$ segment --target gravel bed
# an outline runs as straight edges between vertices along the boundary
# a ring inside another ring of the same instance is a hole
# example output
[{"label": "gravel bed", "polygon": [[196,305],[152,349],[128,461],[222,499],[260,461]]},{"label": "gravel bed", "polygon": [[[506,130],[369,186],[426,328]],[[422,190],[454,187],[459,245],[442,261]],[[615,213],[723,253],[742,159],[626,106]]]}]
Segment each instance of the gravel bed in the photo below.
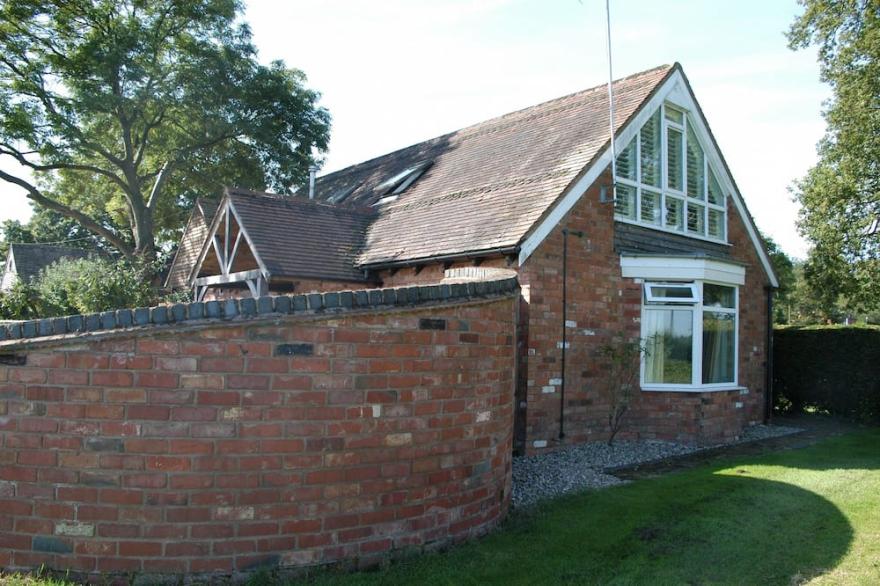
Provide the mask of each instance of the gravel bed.
[{"label": "gravel bed", "polygon": [[657,440],[631,441],[616,440],[611,447],[605,442],[592,442],[533,456],[514,458],[512,467],[513,485],[512,503],[514,507],[524,507],[545,499],[555,498],[564,494],[590,489],[597,489],[625,483],[605,470],[623,467],[680,456],[718,447],[768,439],[800,432],[800,428],[781,426],[758,425],[748,427],[738,440],[705,446],[698,446]]}]

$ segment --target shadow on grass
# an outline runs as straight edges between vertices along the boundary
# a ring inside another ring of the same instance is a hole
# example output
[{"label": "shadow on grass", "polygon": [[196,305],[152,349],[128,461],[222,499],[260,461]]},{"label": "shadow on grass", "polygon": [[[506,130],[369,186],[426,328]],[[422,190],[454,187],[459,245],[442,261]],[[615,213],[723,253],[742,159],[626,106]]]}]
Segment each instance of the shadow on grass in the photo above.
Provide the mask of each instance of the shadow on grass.
[{"label": "shadow on grass", "polygon": [[[749,467],[720,468],[715,465],[603,491],[566,498],[533,511],[512,516],[503,530],[485,539],[441,554],[434,554],[395,564],[384,570],[347,576],[330,572],[316,575],[309,583],[326,584],[786,584],[832,569],[846,552],[853,537],[853,528],[838,508],[818,493],[798,486],[798,478],[788,478],[783,482],[753,477]],[[806,486],[820,473],[794,470]]]}]

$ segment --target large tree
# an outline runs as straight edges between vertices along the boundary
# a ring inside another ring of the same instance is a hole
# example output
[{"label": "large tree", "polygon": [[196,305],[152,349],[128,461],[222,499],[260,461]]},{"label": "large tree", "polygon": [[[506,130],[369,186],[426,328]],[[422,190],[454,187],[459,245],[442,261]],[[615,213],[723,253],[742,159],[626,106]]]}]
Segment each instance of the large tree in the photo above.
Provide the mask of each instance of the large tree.
[{"label": "large tree", "polygon": [[73,219],[129,258],[154,257],[158,245],[175,239],[194,196],[216,194],[224,184],[286,192],[305,182],[313,158],[326,150],[330,115],[316,103],[320,95],[305,87],[305,75],[281,62],[259,64],[248,26],[240,22],[241,2],[229,0],[0,0],[0,159],[16,163],[20,172],[0,168],[0,179],[22,188],[35,204]]},{"label": "large tree", "polygon": [[880,307],[880,232],[875,224],[880,217],[880,71],[880,0],[801,0],[804,10],[787,32],[792,49],[802,49],[814,45],[818,47],[822,79],[832,87],[833,95],[824,112],[828,131],[819,146],[820,161],[795,186],[794,192],[802,207],[798,227],[813,245],[804,270],[813,290],[820,295],[820,306],[829,314],[840,298],[846,298],[848,303],[868,310]]}]

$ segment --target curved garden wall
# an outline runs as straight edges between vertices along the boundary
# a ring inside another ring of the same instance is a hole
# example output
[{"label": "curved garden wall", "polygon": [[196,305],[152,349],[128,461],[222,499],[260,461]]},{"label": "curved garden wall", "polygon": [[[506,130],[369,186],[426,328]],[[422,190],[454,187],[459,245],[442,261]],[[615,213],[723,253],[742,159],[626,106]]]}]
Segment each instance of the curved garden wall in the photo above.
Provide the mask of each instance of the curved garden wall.
[{"label": "curved garden wall", "polygon": [[260,567],[297,567],[353,560],[366,564],[400,550],[445,544],[485,532],[502,518],[509,504],[513,400],[515,279],[488,283],[403,288],[380,291],[186,305],[163,313],[158,324],[124,328],[137,322],[137,312],[108,321],[89,317],[95,331],[77,331],[68,323],[40,338],[40,324],[22,326],[12,335],[33,337],[0,342],[0,567],[11,569],[48,568],[86,573],[236,573]]}]

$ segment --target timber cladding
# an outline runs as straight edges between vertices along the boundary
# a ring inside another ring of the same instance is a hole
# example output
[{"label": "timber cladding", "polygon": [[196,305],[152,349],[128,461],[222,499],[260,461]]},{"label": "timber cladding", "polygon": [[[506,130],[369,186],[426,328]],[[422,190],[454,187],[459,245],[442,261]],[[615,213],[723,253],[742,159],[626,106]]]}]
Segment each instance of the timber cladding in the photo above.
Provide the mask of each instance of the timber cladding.
[{"label": "timber cladding", "polygon": [[6,359],[0,369],[0,567],[11,569],[51,568],[83,574],[233,574],[263,567],[289,568],[340,562],[371,564],[401,550],[440,546],[486,532],[506,514],[510,498],[513,404],[515,288],[486,287],[483,294],[444,302],[438,299],[399,307],[275,318],[241,317],[195,329],[182,324],[148,328],[91,339],[82,334],[47,345],[35,340],[4,349]]}]

